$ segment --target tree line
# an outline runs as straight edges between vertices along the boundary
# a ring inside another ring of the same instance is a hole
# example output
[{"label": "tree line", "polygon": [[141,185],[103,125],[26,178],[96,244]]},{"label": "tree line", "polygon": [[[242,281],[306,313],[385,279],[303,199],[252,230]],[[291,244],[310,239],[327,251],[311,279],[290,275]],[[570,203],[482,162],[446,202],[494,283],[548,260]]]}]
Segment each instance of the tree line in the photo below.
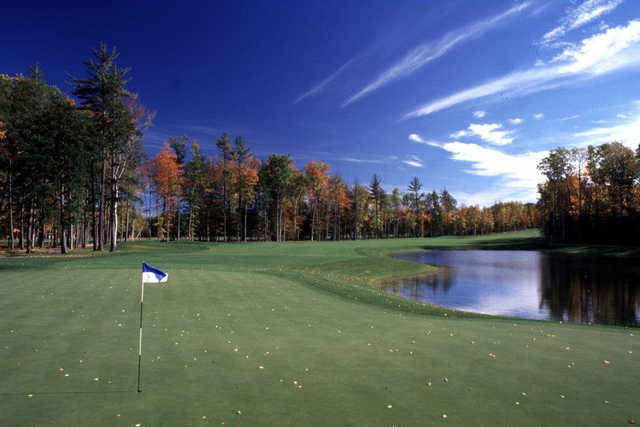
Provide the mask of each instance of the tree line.
[{"label": "tree line", "polygon": [[396,188],[387,193],[379,176],[374,174],[369,184],[347,183],[339,174],[331,173],[328,163],[313,160],[299,169],[288,154],[272,154],[262,161],[253,154],[243,137],[223,133],[207,151],[216,150],[214,155],[205,156],[198,142],[186,136],[171,137],[155,156],[149,157],[143,149],[143,137],[154,116],[127,87],[130,69],[119,66],[117,49],[100,45],[85,63],[86,76],[69,78],[70,95],[46,83],[40,67],[35,64],[26,75],[0,75],[0,233],[11,251],[18,248],[30,253],[37,247],[59,248],[61,253],[67,253],[77,247],[92,246],[94,251],[116,250],[118,242],[134,238],[156,238],[162,240],[250,241],[323,240],[471,235],[531,228],[537,225],[536,205],[516,202],[500,203],[484,208],[460,205],[448,191],[425,191],[417,176],[409,183],[406,192]]},{"label": "tree line", "polygon": [[204,158],[199,143],[185,136],[170,138],[159,153],[148,161],[140,170],[141,180],[152,194],[148,198],[146,218],[150,220],[145,236],[168,240],[184,238],[211,241],[232,241],[262,240],[273,241],[302,240],[335,240],[375,238],[430,237],[445,235],[475,235],[532,228],[537,224],[536,205],[517,202],[497,203],[490,207],[460,206],[448,190],[425,192],[419,178],[413,178],[404,192],[396,188],[389,192],[385,191],[378,175],[374,174],[368,186],[356,182],[350,185],[338,174],[332,174],[328,163],[313,160],[299,169],[289,155],[272,154],[264,162],[255,157],[242,137],[232,138],[224,132],[216,141],[217,155]]},{"label": "tree line", "polygon": [[561,242],[583,242],[636,244],[640,235],[640,147],[635,151],[618,142],[583,148],[566,149],[561,147],[551,151],[537,166],[547,180],[544,184],[539,185],[539,199],[537,204],[540,215],[542,228],[546,237],[551,240]]}]

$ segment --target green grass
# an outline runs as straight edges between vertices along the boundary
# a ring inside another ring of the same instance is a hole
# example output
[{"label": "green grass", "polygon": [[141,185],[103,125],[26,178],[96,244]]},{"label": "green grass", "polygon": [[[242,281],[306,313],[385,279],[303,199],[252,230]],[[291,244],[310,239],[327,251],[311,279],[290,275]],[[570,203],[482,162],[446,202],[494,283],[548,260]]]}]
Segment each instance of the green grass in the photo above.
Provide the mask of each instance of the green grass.
[{"label": "green grass", "polygon": [[[388,257],[388,253],[435,248],[540,248],[544,245],[533,231],[483,237],[360,241],[356,242],[219,244],[138,242],[125,245],[118,254],[83,258],[0,258],[0,425],[187,426],[222,425],[351,425],[358,426],[449,425],[623,425],[630,418],[640,418],[640,330],[494,318],[445,310],[383,294],[378,290],[381,280],[430,272],[430,267]],[[143,259],[169,271],[168,284],[146,286],[143,373],[143,393],[136,393],[136,376],[140,265]]]}]

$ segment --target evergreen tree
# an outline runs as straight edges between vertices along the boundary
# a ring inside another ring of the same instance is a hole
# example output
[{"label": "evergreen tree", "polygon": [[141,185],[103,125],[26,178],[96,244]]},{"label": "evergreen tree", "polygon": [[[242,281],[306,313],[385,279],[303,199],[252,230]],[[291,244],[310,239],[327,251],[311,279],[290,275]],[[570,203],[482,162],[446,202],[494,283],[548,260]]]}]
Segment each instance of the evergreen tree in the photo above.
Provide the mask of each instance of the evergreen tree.
[{"label": "evergreen tree", "polygon": [[100,162],[101,173],[99,189],[100,193],[99,216],[98,250],[103,250],[106,225],[106,204],[107,186],[110,190],[110,210],[109,223],[110,251],[115,251],[117,242],[119,188],[120,180],[128,167],[133,165],[136,153],[136,128],[125,99],[136,97],[126,89],[128,68],[122,68],[116,63],[118,56],[115,46],[109,51],[105,44],[101,44],[98,49],[92,50],[93,56],[85,64],[88,76],[84,78],[73,78],[74,94],[81,102],[81,108],[91,113],[99,134],[96,148],[101,155],[97,156]]},{"label": "evergreen tree", "polygon": [[229,163],[233,156],[233,152],[230,137],[225,131],[217,141],[216,144],[222,155],[222,176],[223,198],[223,226],[224,240],[226,241],[230,239],[230,235],[228,233],[228,225],[230,213],[229,188],[229,183],[231,172],[229,167]]},{"label": "evergreen tree", "polygon": [[374,217],[373,228],[375,232],[377,237],[379,237],[381,228],[380,223],[380,211],[382,195],[382,190],[381,183],[377,175],[375,173],[369,186],[369,192],[370,196],[373,201],[374,205]]}]

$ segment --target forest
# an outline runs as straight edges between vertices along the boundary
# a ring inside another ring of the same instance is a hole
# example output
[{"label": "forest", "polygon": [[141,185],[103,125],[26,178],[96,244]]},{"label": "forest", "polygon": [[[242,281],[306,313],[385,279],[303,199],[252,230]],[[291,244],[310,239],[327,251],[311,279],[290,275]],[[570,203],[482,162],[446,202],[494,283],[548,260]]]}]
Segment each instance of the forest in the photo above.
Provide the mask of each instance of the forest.
[{"label": "forest", "polygon": [[561,147],[551,151],[540,163],[538,167],[545,177],[547,182],[539,186],[539,200],[537,205],[544,234],[550,240],[560,242],[580,242],[624,244],[637,243],[640,235],[640,146],[635,152],[619,142],[613,142],[600,145],[569,149]]},{"label": "forest", "polygon": [[[57,248],[63,255],[78,247],[115,251],[119,242],[134,239],[229,241],[267,240],[275,241],[418,237],[449,235],[473,235],[533,228],[538,225],[537,206],[531,203],[507,202],[485,207],[460,205],[448,191],[427,191],[417,176],[409,182],[406,190],[385,191],[381,178],[375,173],[368,183],[348,183],[325,162],[312,161],[299,168],[288,154],[272,154],[263,160],[256,158],[242,136],[231,137],[227,132],[209,143],[212,154],[204,155],[199,142],[185,135],[169,138],[158,153],[150,155],[144,151],[144,133],[152,124],[155,114],[141,103],[139,96],[127,89],[130,68],[119,66],[117,50],[100,44],[86,63],[85,77],[69,77],[70,94],[47,83],[39,65],[34,65],[26,75],[0,75],[0,240],[5,240],[9,250],[23,250],[30,254],[35,248]],[[556,230],[558,217],[571,229],[567,215],[557,215],[564,199],[554,196],[553,226],[544,229]]]}]

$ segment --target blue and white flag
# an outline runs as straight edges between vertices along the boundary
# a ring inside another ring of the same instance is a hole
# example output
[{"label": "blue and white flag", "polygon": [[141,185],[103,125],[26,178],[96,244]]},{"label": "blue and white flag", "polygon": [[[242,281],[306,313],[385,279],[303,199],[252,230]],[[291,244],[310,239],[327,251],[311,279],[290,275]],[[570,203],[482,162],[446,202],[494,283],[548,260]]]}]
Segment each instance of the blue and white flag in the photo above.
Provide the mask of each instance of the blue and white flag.
[{"label": "blue and white flag", "polygon": [[162,283],[167,282],[168,277],[168,273],[167,273],[152,265],[144,262],[142,264],[142,283]]}]

